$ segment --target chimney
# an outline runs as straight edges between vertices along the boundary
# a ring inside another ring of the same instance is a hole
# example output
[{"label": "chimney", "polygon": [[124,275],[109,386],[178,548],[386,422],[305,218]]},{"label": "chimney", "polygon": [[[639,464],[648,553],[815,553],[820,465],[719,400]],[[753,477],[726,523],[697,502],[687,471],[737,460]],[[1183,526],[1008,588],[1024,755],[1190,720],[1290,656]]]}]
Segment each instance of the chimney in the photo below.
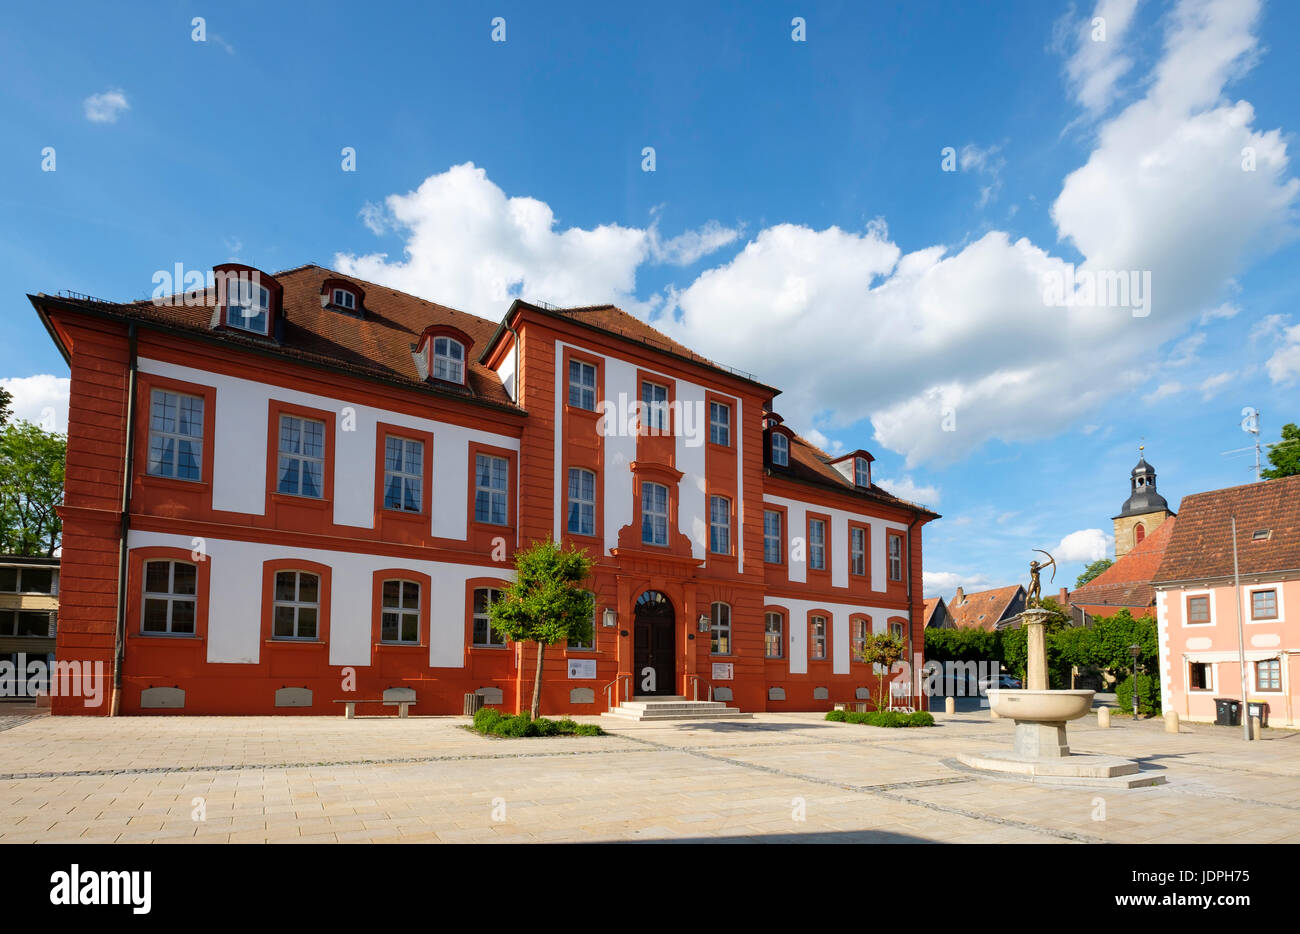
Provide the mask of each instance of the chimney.
[{"label": "chimney", "polygon": [[964,593],[963,589],[960,585],[956,590],[956,592],[953,603],[954,606],[960,605],[963,601]]},{"label": "chimney", "polygon": [[1064,586],[1060,589],[1057,601],[1064,609],[1068,604],[1069,592]]}]

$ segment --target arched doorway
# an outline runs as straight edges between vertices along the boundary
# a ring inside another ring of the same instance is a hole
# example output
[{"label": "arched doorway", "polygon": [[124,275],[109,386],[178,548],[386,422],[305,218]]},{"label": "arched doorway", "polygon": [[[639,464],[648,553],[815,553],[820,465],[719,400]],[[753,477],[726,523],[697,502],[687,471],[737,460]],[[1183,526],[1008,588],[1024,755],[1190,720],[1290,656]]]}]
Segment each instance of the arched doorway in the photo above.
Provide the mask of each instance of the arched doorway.
[{"label": "arched doorway", "polygon": [[633,695],[675,695],[675,613],[671,601],[660,591],[646,591],[637,599],[634,611],[634,648]]}]

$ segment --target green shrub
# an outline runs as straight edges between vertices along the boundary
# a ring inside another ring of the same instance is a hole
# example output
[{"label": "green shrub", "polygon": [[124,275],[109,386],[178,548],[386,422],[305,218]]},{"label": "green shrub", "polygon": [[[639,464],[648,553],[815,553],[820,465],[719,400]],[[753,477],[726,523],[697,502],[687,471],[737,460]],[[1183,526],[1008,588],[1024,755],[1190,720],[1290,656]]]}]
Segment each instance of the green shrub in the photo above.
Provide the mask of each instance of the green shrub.
[{"label": "green shrub", "polygon": [[491,731],[495,735],[513,737],[533,736],[538,735],[538,727],[526,712],[516,715],[502,718],[495,723]]},{"label": "green shrub", "polygon": [[932,714],[926,711],[917,711],[907,716],[907,727],[929,727],[935,725],[935,720]]},{"label": "green shrub", "polygon": [[483,708],[474,715],[474,727],[479,733],[506,737],[558,736],[562,735],[593,736],[604,735],[604,731],[596,724],[579,724],[570,718],[555,720],[540,717],[533,721],[529,714],[504,715],[496,708]]},{"label": "green shrub", "polygon": [[[1153,715],[1161,712],[1161,698],[1158,680],[1146,674],[1138,674],[1138,694],[1139,714],[1144,715]],[[1131,674],[1116,686],[1116,701],[1120,712],[1129,713],[1133,708],[1133,677]]]},{"label": "green shrub", "polygon": [[474,729],[481,733],[486,733],[491,732],[493,727],[502,717],[501,710],[491,707],[482,707],[473,716]]},{"label": "green shrub", "polygon": [[578,736],[597,736],[604,735],[604,732],[598,724],[576,724],[574,734]]},{"label": "green shrub", "polygon": [[832,710],[825,715],[825,719],[828,721],[839,722],[845,722],[849,712],[842,710]]},{"label": "green shrub", "polygon": [[847,722],[860,725],[869,723],[870,714],[865,712],[848,712],[845,718]]},{"label": "green shrub", "polygon": [[933,717],[929,712],[920,711],[910,714],[897,711],[884,711],[852,712],[840,710],[833,710],[825,714],[825,720],[836,722],[844,722],[861,725],[867,725],[885,728],[916,727],[933,726],[935,722]]}]

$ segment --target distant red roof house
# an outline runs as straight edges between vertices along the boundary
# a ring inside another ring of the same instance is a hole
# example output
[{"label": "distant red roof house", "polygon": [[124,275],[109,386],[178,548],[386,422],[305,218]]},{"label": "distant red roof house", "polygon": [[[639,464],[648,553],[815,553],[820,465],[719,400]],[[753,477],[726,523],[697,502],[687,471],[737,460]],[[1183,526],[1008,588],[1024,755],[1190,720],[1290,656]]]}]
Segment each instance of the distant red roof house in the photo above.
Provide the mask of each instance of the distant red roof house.
[{"label": "distant red roof house", "polygon": [[1005,587],[968,594],[960,586],[947,608],[952,617],[955,628],[978,628],[987,631],[1009,627],[1006,621],[1024,611],[1026,594],[1023,585],[1010,585]]},{"label": "distant red roof house", "polygon": [[948,610],[947,605],[942,597],[924,599],[924,628],[955,628],[952,616]]},{"label": "distant red roof house", "polygon": [[1117,559],[1113,565],[1084,586],[1067,594],[1067,601],[1077,624],[1087,625],[1091,619],[1109,617],[1127,608],[1134,616],[1148,615],[1156,600],[1155,590],[1152,585],[1179,520],[1177,516],[1171,516],[1126,554]]}]

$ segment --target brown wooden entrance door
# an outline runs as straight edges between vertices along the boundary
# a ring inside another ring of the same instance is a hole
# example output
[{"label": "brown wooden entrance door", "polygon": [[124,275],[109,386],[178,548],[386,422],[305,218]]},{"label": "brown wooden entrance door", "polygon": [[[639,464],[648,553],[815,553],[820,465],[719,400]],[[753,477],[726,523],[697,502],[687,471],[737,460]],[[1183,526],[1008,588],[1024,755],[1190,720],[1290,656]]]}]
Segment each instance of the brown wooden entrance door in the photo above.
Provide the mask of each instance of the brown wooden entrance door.
[{"label": "brown wooden entrance door", "polygon": [[671,602],[659,591],[647,591],[637,600],[634,618],[634,663],[632,695],[675,695],[675,615]]}]

